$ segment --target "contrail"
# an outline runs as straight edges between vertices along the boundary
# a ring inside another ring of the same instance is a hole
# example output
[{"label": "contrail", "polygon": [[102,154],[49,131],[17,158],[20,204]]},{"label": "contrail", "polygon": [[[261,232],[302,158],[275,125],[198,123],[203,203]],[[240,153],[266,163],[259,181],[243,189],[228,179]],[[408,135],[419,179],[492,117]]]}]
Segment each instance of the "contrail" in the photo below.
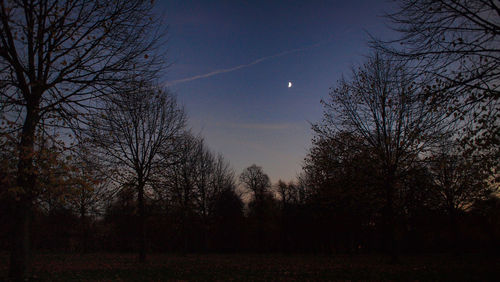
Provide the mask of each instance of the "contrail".
[{"label": "contrail", "polygon": [[165,86],[170,86],[191,81],[203,78],[205,78],[220,74],[234,71],[252,66],[267,60],[293,53],[304,51],[318,46],[320,43],[315,44],[311,45],[305,47],[293,49],[281,52],[277,54],[272,55],[263,57],[255,60],[249,63],[236,66],[230,68],[220,69],[207,73],[186,78],[177,80],[169,81],[165,83]]}]

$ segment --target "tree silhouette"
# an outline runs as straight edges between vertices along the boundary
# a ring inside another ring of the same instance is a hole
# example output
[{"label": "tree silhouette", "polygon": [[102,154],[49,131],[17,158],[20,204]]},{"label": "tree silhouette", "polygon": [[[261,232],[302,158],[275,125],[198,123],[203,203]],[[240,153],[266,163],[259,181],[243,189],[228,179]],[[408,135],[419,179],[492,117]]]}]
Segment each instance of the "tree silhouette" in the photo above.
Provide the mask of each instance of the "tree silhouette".
[{"label": "tree silhouette", "polygon": [[270,181],[268,175],[263,172],[262,168],[254,164],[244,170],[240,175],[239,180],[247,189],[253,193],[253,195],[257,201],[262,199],[271,187]]},{"label": "tree silhouette", "polygon": [[145,225],[146,216],[145,211],[145,198],[146,186],[149,185],[154,176],[163,165],[165,161],[162,155],[164,147],[172,148],[169,144],[175,143],[183,132],[186,123],[184,110],[178,106],[175,97],[162,90],[143,82],[131,84],[131,90],[126,93],[118,93],[109,97],[104,110],[100,113],[95,114],[87,131],[88,141],[95,146],[96,155],[102,163],[107,163],[109,167],[115,168],[113,174],[114,180],[122,184],[133,185],[137,194],[137,199],[139,222],[139,261],[144,261],[146,256]]},{"label": "tree silhouette", "polygon": [[394,13],[387,15],[393,29],[399,33],[399,37],[391,41],[373,40],[372,45],[379,49],[394,55],[399,59],[411,61],[416,72],[427,75],[428,79],[421,82],[427,85],[430,102],[448,110],[448,114],[455,117],[459,122],[474,124],[466,138],[474,148],[484,149],[494,146],[498,149],[499,111],[500,84],[498,82],[500,78],[500,4],[496,1],[439,0],[397,0],[398,10]]},{"label": "tree silhouette", "polygon": [[380,170],[377,156],[373,153],[373,149],[364,143],[364,139],[348,132],[339,132],[334,135],[328,136],[317,135],[313,140],[313,145],[304,161],[303,171],[307,176],[309,188],[313,190],[308,202],[318,210],[316,217],[322,218],[319,224],[327,221],[329,226],[325,226],[325,232],[330,232],[336,250],[344,250],[350,252],[358,250],[358,246],[364,245],[363,240],[371,226],[381,224],[379,215],[382,211],[384,195],[380,188]]},{"label": "tree silhouette", "polygon": [[256,241],[258,251],[264,251],[265,236],[265,232],[269,232],[269,230],[264,230],[267,222],[267,216],[271,216],[274,203],[274,199],[272,194],[270,194],[271,185],[270,180],[267,174],[265,174],[262,168],[254,164],[243,170],[239,177],[240,182],[252,195],[252,199],[249,204],[250,215],[256,219]]},{"label": "tree silhouette", "polygon": [[322,101],[324,108],[324,119],[322,123],[315,125],[314,129],[319,136],[331,137],[340,132],[346,132],[360,138],[360,142],[369,148],[375,155],[379,163],[380,175],[385,196],[385,215],[392,255],[396,259],[395,210],[395,199],[401,174],[417,160],[419,155],[429,149],[441,136],[443,116],[441,112],[433,110],[426,102],[423,91],[414,83],[407,67],[376,53],[363,65],[354,71],[350,80],[341,79],[330,94],[328,100]]},{"label": "tree silhouette", "polygon": [[43,124],[40,130],[45,130],[47,125],[58,123],[62,118],[67,124],[74,124],[75,119],[84,117],[85,110],[95,105],[90,100],[107,94],[111,88],[115,88],[128,77],[135,75],[152,78],[161,65],[155,51],[160,34],[155,26],[158,22],[153,15],[151,2],[138,0],[126,1],[87,1],[83,0],[55,1],[41,0],[43,1],[4,1],[0,3],[0,104],[7,120],[19,121],[18,128],[20,135],[18,146],[17,184],[23,191],[16,202],[12,215],[15,223],[13,232],[15,233],[10,262],[10,276],[19,280],[26,276],[28,264],[30,224],[29,219],[32,213],[36,176],[34,172],[33,158],[36,130],[44,118],[52,121]]},{"label": "tree silhouette", "polygon": [[94,219],[103,215],[107,202],[111,200],[116,193],[116,189],[119,185],[114,185],[111,177],[109,171],[113,169],[112,167],[105,167],[103,163],[99,162],[99,158],[94,158],[91,152],[92,146],[86,146],[89,144],[79,143],[73,151],[71,164],[74,169],[72,180],[70,184],[71,192],[68,201],[73,212],[79,216],[80,224],[80,248],[83,254],[89,250],[90,240],[90,226]]},{"label": "tree silhouette", "polygon": [[235,185],[234,174],[227,161],[220,155],[216,155],[208,149],[203,139],[193,135],[189,132],[184,132],[177,141],[175,145],[175,153],[171,154],[167,161],[171,165],[163,167],[156,177],[153,187],[154,197],[158,203],[159,209],[166,213],[174,215],[174,224],[180,231],[176,235],[182,242],[182,250],[187,251],[197,247],[189,242],[198,236],[201,248],[206,251],[210,246],[212,222],[221,214],[216,215],[217,204],[223,193],[234,194]]},{"label": "tree silhouette", "polygon": [[459,238],[458,223],[460,213],[462,213],[476,202],[487,199],[490,195],[498,190],[498,185],[495,185],[496,180],[491,181],[494,167],[492,163],[477,156],[468,156],[462,152],[456,141],[444,139],[435,151],[427,160],[428,165],[433,181],[433,186],[436,190],[437,201],[436,202],[446,213],[450,220],[450,224],[453,242],[454,251],[458,251],[460,247],[458,242]]}]

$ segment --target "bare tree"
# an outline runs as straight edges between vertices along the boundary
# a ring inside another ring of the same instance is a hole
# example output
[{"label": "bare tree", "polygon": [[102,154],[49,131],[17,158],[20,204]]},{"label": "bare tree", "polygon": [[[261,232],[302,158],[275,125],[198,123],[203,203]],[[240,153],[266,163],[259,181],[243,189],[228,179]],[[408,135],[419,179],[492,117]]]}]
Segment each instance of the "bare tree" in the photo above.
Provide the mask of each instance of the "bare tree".
[{"label": "bare tree", "polygon": [[293,182],[288,184],[281,180],[279,180],[275,187],[282,204],[282,209],[286,209],[287,206],[291,204],[294,197],[293,192],[294,186]]},{"label": "bare tree", "polygon": [[310,198],[312,190],[310,184],[312,180],[310,175],[304,171],[302,171],[296,176],[297,180],[295,185],[297,192],[297,202],[301,204],[303,204]]},{"label": "bare tree", "polygon": [[265,194],[268,193],[271,187],[270,180],[267,174],[265,174],[261,167],[257,166],[254,164],[244,170],[240,175],[239,179],[241,184],[243,184],[248,190],[252,192],[254,197],[256,201],[260,201],[264,199]]},{"label": "bare tree", "polygon": [[248,206],[251,216],[255,217],[256,221],[256,237],[257,249],[260,251],[264,250],[266,218],[273,216],[271,209],[274,203],[274,196],[270,193],[271,187],[270,179],[267,174],[265,174],[262,168],[254,164],[243,170],[239,177],[239,181],[246,189],[252,193],[253,197]]},{"label": "bare tree", "polygon": [[163,169],[159,183],[156,188],[157,193],[162,199],[165,205],[179,213],[179,217],[181,232],[181,236],[183,236],[183,250],[187,251],[189,243],[188,233],[189,223],[195,212],[197,194],[195,189],[195,185],[197,177],[197,170],[199,157],[202,153],[201,139],[193,135],[189,132],[185,132],[178,141],[176,147],[176,153],[173,157],[173,165]]},{"label": "bare tree", "polygon": [[413,83],[404,65],[398,65],[393,61],[376,54],[369,58],[367,63],[354,71],[350,80],[341,79],[330,94],[328,100],[322,102],[324,106],[324,119],[322,123],[315,125],[314,129],[318,135],[333,139],[337,133],[344,132],[360,138],[360,142],[369,148],[378,159],[385,198],[385,217],[387,221],[389,242],[393,253],[393,258],[396,258],[395,239],[395,197],[400,174],[414,162],[418,160],[418,156],[423,153],[441,137],[441,124],[443,117],[439,111],[434,111],[426,102],[420,89]]},{"label": "bare tree", "polygon": [[200,140],[199,145],[198,154],[196,164],[196,173],[194,181],[194,187],[196,196],[195,201],[200,214],[201,214],[202,218],[206,219],[209,213],[209,206],[211,195],[216,191],[214,191],[216,187],[210,185],[211,179],[213,173],[214,165],[214,159],[213,155],[205,146],[203,140]]},{"label": "bare tree", "polygon": [[289,182],[288,184],[281,180],[274,186],[279,197],[281,204],[281,233],[280,237],[282,248],[285,252],[288,252],[290,247],[290,241],[291,231],[293,224],[293,217],[299,203],[299,192],[299,186],[292,182]]},{"label": "bare tree", "polygon": [[453,236],[453,246],[457,252],[460,247],[458,244],[459,234],[458,226],[460,213],[468,209],[476,202],[483,201],[499,190],[498,183],[494,177],[495,163],[476,155],[472,156],[464,155],[458,142],[445,138],[432,154],[427,159],[428,168],[432,176],[434,192],[437,198],[435,202],[448,216],[450,220],[451,233]]},{"label": "bare tree", "polygon": [[429,75],[430,80],[424,81],[433,103],[447,109],[450,115],[456,117],[462,124],[464,120],[475,125],[467,138],[476,148],[491,147],[498,143],[500,104],[500,2],[493,0],[489,1],[473,0],[397,0],[398,7],[397,12],[387,15],[392,27],[401,35],[397,39],[390,41],[373,40],[372,44],[377,48],[395,55],[400,59],[412,61],[418,72]]},{"label": "bare tree", "polygon": [[195,201],[194,201],[196,209],[201,219],[203,234],[203,240],[205,251],[209,246],[208,237],[211,220],[214,214],[215,206],[216,202],[219,198],[221,193],[227,189],[232,189],[234,186],[234,175],[228,164],[221,155],[215,156],[206,146],[201,138],[199,145],[198,155],[194,183]]},{"label": "bare tree", "polygon": [[89,248],[89,236],[90,224],[98,217],[104,215],[104,211],[107,204],[115,195],[120,186],[115,183],[108,177],[110,168],[103,165],[98,158],[94,158],[91,152],[92,146],[85,146],[88,144],[79,143],[73,151],[72,158],[70,162],[73,169],[71,180],[68,184],[70,187],[68,203],[74,213],[78,215],[80,220],[80,246],[83,253],[87,252]]},{"label": "bare tree", "polygon": [[158,175],[157,180],[154,186],[155,195],[163,207],[170,207],[181,215],[179,218],[182,230],[182,234],[184,241],[184,250],[187,250],[188,246],[189,233],[188,228],[194,226],[192,218],[196,217],[200,220],[204,246],[208,248],[208,236],[210,224],[215,212],[217,202],[223,193],[228,189],[234,189],[234,174],[230,167],[228,162],[220,155],[215,156],[206,146],[203,139],[193,135],[189,132],[185,132],[181,138],[177,141],[175,153],[170,156],[169,166],[163,168]]},{"label": "bare tree", "polygon": [[133,74],[151,78],[162,65],[155,51],[160,34],[157,27],[158,22],[153,14],[151,1],[134,0],[128,1],[117,1],[99,0],[95,1],[77,0],[56,1],[50,0],[36,0],[22,1],[0,1],[0,107],[6,119],[17,122],[20,135],[18,146],[17,185],[24,190],[13,208],[12,215],[15,219],[14,238],[11,255],[10,276],[19,280],[27,275],[30,225],[29,220],[31,214],[33,197],[32,193],[36,184],[36,176],[33,171],[33,156],[35,140],[35,131],[43,118],[51,119],[54,124],[61,118],[68,124],[78,118],[84,117],[83,112],[94,104],[91,99],[107,94],[110,88],[119,86],[121,82]]},{"label": "bare tree", "polygon": [[235,177],[233,169],[231,167],[229,162],[225,160],[221,154],[218,154],[215,158],[213,168],[212,176],[210,181],[212,186],[214,187],[214,194],[220,194],[223,190],[232,189],[235,187]]},{"label": "bare tree", "polygon": [[183,108],[179,107],[174,96],[145,82],[138,82],[130,86],[131,90],[126,93],[118,93],[110,97],[103,112],[94,115],[87,132],[91,144],[95,145],[96,154],[104,164],[114,168],[113,179],[117,182],[124,184],[133,185],[137,194],[137,199],[140,234],[138,239],[139,247],[139,260],[144,261],[146,256],[145,227],[145,194],[146,188],[159,168],[163,166],[164,158],[162,157],[163,149],[178,139],[185,127],[186,120]]}]

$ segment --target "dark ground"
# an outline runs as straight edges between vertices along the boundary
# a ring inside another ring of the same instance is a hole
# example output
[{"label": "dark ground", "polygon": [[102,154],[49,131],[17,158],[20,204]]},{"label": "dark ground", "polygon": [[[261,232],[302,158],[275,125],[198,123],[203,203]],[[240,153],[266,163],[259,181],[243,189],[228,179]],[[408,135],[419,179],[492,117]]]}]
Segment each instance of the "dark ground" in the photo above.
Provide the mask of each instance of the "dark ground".
[{"label": "dark ground", "polygon": [[[443,255],[426,255],[402,256],[400,264],[389,264],[387,257],[380,255],[334,255],[330,256],[320,255],[222,255],[216,254],[194,255],[150,255],[146,264],[136,264],[136,256],[132,254],[97,253],[81,255],[75,254],[39,254],[34,256],[34,272],[33,276],[35,281],[154,281],[177,280],[244,280],[248,281],[265,280],[395,280],[414,281],[418,280],[483,281],[500,279],[500,260],[498,256],[471,254],[461,256]],[[0,256],[0,282],[7,278],[8,255],[3,252]]]}]

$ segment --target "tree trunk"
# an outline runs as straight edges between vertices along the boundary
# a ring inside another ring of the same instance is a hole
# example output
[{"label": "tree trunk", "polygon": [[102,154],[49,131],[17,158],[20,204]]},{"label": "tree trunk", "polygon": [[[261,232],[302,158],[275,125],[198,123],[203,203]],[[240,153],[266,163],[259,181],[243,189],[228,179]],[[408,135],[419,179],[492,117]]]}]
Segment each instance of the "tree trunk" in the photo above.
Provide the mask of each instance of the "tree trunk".
[{"label": "tree trunk", "polygon": [[449,214],[451,237],[452,251],[454,255],[459,255],[461,250],[460,246],[458,222],[458,214],[457,210],[453,207],[449,207]]},{"label": "tree trunk", "polygon": [[146,260],[146,247],[145,224],[145,215],[144,192],[144,183],[140,182],[139,181],[138,188],[138,216],[139,232],[138,236],[139,236],[138,240],[139,254],[139,262],[145,262]]},{"label": "tree trunk", "polygon": [[13,207],[13,220],[12,241],[10,257],[10,265],[9,276],[14,281],[23,281],[27,277],[30,266],[29,260],[30,250],[30,237],[29,235],[30,231],[31,205],[26,198],[20,200],[16,200]]},{"label": "tree trunk", "polygon": [[399,261],[398,250],[398,246],[397,241],[398,239],[396,235],[396,223],[397,225],[396,218],[394,208],[394,172],[389,172],[385,181],[387,202],[386,205],[386,222],[387,224],[386,229],[387,235],[386,233],[388,244],[388,251],[391,259],[391,263],[396,263]]},{"label": "tree trunk", "polygon": [[283,203],[282,215],[281,222],[282,223],[281,230],[281,234],[282,250],[285,254],[289,254],[290,253],[290,249],[288,237],[289,233],[288,214],[288,208],[286,203]]},{"label": "tree trunk", "polygon": [[38,119],[38,114],[34,107],[28,107],[24,124],[22,129],[21,140],[18,150],[19,156],[17,171],[17,185],[21,190],[16,192],[13,201],[13,208],[12,212],[13,222],[12,239],[9,275],[12,280],[17,281],[21,281],[26,278],[30,267],[29,259],[30,251],[30,222],[32,211],[32,197],[35,186],[35,175],[33,164],[34,154],[35,132]]},{"label": "tree trunk", "polygon": [[82,204],[82,206],[80,210],[80,214],[81,232],[81,252],[83,253],[87,253],[88,251],[88,228],[86,214],[86,210]]},{"label": "tree trunk", "polygon": [[208,231],[209,226],[207,222],[206,217],[202,225],[203,231],[203,252],[205,252],[205,253],[209,251],[209,242],[208,237],[209,229]]},{"label": "tree trunk", "polygon": [[[189,210],[189,189],[190,185],[189,184],[184,186],[184,193],[182,217],[181,227],[183,239],[183,254],[187,253],[189,249],[188,227],[188,223],[190,215]],[[187,179],[186,174],[183,178]],[[187,180],[186,183],[190,183]]]}]

